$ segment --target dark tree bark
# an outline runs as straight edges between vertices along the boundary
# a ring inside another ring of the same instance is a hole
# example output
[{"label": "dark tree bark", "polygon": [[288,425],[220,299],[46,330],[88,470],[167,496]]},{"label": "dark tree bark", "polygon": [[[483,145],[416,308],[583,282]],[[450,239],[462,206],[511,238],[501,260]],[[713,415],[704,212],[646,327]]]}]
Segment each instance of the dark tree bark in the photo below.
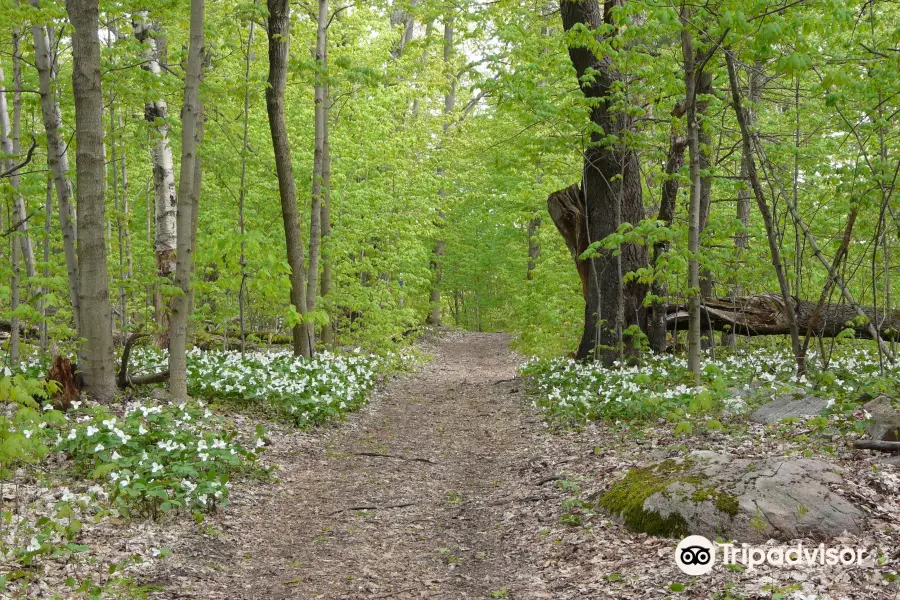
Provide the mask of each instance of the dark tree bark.
[{"label": "dark tree bark", "polygon": [[[613,146],[603,142],[606,136],[622,136],[630,126],[630,120],[622,113],[611,109],[608,99],[620,77],[610,56],[598,58],[590,48],[571,46],[568,53],[576,72],[581,90],[592,103],[590,119],[593,124],[590,147],[585,151],[583,179],[578,191],[585,215],[585,240],[588,245],[615,232],[622,222],[637,223],[644,218],[644,212],[638,156],[634,150],[620,145]],[[622,246],[620,257],[614,256],[612,252],[602,251],[595,257],[586,261],[587,283],[579,268],[586,294],[584,329],[576,356],[582,360],[594,355],[609,364],[621,354],[622,331],[631,325],[644,326],[646,310],[642,304],[648,287],[634,281],[623,283],[623,274],[646,266],[649,258],[645,247],[630,243]],[[596,0],[561,0],[560,7],[564,29],[568,32],[579,25],[597,31],[604,23]],[[611,24],[611,9],[617,2],[610,0],[605,5],[607,24]],[[571,188],[562,193],[571,195]]]},{"label": "dark tree bark", "polygon": [[72,27],[73,87],[75,110],[77,197],[77,216],[79,232],[77,248],[78,268],[78,294],[81,311],[81,337],[86,339],[79,352],[79,366],[84,374],[85,390],[101,401],[108,401],[116,392],[113,358],[112,318],[109,297],[105,239],[104,232],[106,223],[104,197],[105,157],[103,135],[103,99],[101,85],[98,0],[68,0],[66,7]]},{"label": "dark tree bark", "polygon": [[541,251],[540,243],[538,237],[538,233],[542,220],[539,216],[529,220],[528,227],[528,260],[526,272],[526,280],[533,280],[533,272],[536,267]]},{"label": "dark tree bark", "polygon": [[[684,164],[684,156],[687,140],[673,131],[670,138],[665,168],[665,179],[662,185],[661,200],[657,220],[670,227],[674,218],[679,187],[678,174]],[[651,350],[662,354],[667,348],[666,325],[668,286],[665,281],[655,279],[652,285],[652,293],[657,299],[650,307],[648,319],[648,337]],[[659,241],[653,245],[653,263],[657,268],[669,249],[669,241]],[[679,117],[683,115],[683,108],[680,104],[672,114]]]},{"label": "dark tree bark", "polygon": [[[311,190],[309,250],[309,263],[306,298],[308,313],[316,309],[316,298],[318,291],[318,280],[322,233],[322,218],[325,148],[325,139],[328,122],[326,107],[327,99],[326,85],[327,77],[326,73],[328,40],[327,36],[329,0],[319,0],[318,5],[316,46],[314,56],[317,68],[314,90],[314,155]],[[310,322],[305,325],[309,348],[312,353],[315,349],[315,322]]]},{"label": "dark tree bark", "polygon": [[[284,96],[286,84],[289,49],[290,21],[290,5],[288,0],[268,0],[268,43],[269,65],[268,84],[265,91],[267,111],[273,145],[285,233],[288,263],[291,270],[291,302],[300,316],[306,315],[306,276],[303,245],[300,227],[289,140],[284,113]],[[294,351],[296,355],[311,356],[311,351],[305,325],[300,323],[293,326]]]}]

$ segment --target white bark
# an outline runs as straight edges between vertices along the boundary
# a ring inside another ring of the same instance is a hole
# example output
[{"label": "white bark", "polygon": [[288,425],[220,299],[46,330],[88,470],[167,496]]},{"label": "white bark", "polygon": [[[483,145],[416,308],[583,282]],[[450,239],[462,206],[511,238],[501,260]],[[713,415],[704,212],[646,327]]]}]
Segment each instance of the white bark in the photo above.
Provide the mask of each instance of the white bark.
[{"label": "white bark", "polygon": [[[168,114],[168,106],[164,99],[160,98],[145,103],[145,117],[152,125],[152,132],[155,142],[152,152],[154,189],[155,193],[155,232],[154,247],[158,274],[162,277],[172,279],[176,266],[177,227],[176,223],[177,201],[173,155],[168,135],[170,128],[167,122]],[[145,10],[137,14],[133,22],[134,37],[145,45],[143,56],[145,63],[143,67],[158,78],[162,73],[161,61],[165,52],[166,38],[153,28]],[[162,298],[158,293],[155,299],[156,317],[161,333],[160,344],[166,346],[166,337],[169,327],[169,308],[162,305]]]},{"label": "white bark", "polygon": [[[18,126],[21,118],[17,118],[21,111],[21,86],[18,68],[15,68],[14,84],[15,126],[11,126],[6,97],[3,84],[4,76],[2,65],[0,65],[0,151],[9,156],[18,156],[20,152]],[[28,217],[23,196],[19,191],[19,176],[16,172],[10,176],[10,183],[14,190],[13,207],[13,218],[18,225],[20,249],[24,260],[27,275],[30,279],[35,276],[35,261],[32,246],[28,232]],[[7,161],[7,168],[11,168],[14,161]],[[16,47],[14,54],[18,54]]]},{"label": "white bark", "polygon": [[78,266],[75,246],[77,233],[71,201],[74,192],[69,177],[69,165],[65,141],[60,134],[61,115],[59,105],[55,94],[56,64],[51,52],[51,31],[45,26],[33,26],[31,29],[34,40],[35,54],[35,63],[39,76],[40,101],[43,121],[47,138],[48,154],[48,165],[52,174],[57,197],[60,226],[64,242],[64,250],[70,296],[76,328],[80,332],[80,310],[78,290]]}]

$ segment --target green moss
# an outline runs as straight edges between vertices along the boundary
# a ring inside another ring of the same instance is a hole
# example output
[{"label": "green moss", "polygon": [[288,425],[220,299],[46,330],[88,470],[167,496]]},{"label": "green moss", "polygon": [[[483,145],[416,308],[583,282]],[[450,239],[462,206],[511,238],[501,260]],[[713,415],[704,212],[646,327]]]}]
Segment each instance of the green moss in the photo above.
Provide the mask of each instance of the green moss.
[{"label": "green moss", "polygon": [[643,510],[643,505],[646,499],[656,493],[663,493],[668,486],[679,481],[678,475],[683,474],[690,464],[686,461],[681,463],[672,460],[668,460],[658,465],[629,471],[623,479],[613,485],[611,489],[599,499],[599,505],[605,510],[622,518],[629,529],[665,537],[683,537],[689,534],[687,524],[681,515],[674,514],[664,518],[656,512]]},{"label": "green moss", "polygon": [[702,476],[687,474],[693,463],[689,460],[679,462],[672,460],[667,460],[657,465],[629,471],[624,478],[616,483],[600,499],[598,503],[601,508],[623,519],[627,527],[633,530],[663,537],[682,537],[689,534],[687,522],[681,515],[675,514],[664,517],[654,511],[644,510],[644,504],[647,499],[657,493],[667,496],[667,489],[672,485],[678,483],[687,484],[696,489],[690,499],[696,503],[712,501],[718,510],[733,517],[739,512],[739,503],[735,496],[719,490],[715,485],[702,486],[704,481]]},{"label": "green moss", "polygon": [[718,510],[733,517],[737,515],[739,511],[739,503],[736,496],[721,491],[715,486],[697,488],[691,499],[695,502],[712,501]]}]

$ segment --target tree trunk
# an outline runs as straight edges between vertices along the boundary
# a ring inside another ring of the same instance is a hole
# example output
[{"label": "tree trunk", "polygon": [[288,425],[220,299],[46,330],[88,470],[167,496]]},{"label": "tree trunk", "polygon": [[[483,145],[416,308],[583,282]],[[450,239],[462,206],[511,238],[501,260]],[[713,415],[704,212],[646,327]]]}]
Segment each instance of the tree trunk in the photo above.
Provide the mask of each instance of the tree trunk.
[{"label": "tree trunk", "polygon": [[[162,98],[145,102],[145,118],[151,125],[151,132],[156,141],[152,154],[155,197],[155,231],[154,248],[158,276],[164,280],[172,280],[176,266],[177,228],[176,224],[177,198],[172,151],[168,136],[169,132],[167,102]],[[159,78],[162,74],[162,63],[166,53],[166,37],[159,32],[154,30],[146,11],[140,11],[133,21],[133,29],[136,40],[146,45],[143,54],[145,62],[141,67]],[[154,296],[154,304],[158,329],[156,344],[167,348],[171,313],[173,302],[165,303],[162,294],[157,290]]]},{"label": "tree trunk", "polygon": [[[684,163],[684,153],[687,143],[686,138],[677,135],[673,128],[670,138],[665,168],[665,178],[662,186],[660,206],[657,219],[667,227],[671,227],[675,212],[679,187],[678,175]],[[650,308],[648,320],[648,337],[651,350],[658,353],[665,352],[667,346],[666,323],[668,288],[667,281],[655,275],[652,287],[653,303]],[[660,269],[663,258],[669,252],[669,241],[662,240],[654,244],[652,262],[655,269]],[[673,111],[673,116],[679,117],[683,115],[683,103]]]},{"label": "tree trunk", "polygon": [[765,225],[770,251],[772,263],[776,272],[783,301],[783,308],[790,332],[793,351],[797,361],[797,377],[805,375],[805,361],[802,355],[798,329],[789,288],[783,263],[781,259],[780,250],[772,216],[763,192],[756,169],[750,133],[743,110],[733,59],[728,49],[726,49],[726,60],[734,109],[741,133],[743,146],[743,152],[747,159],[747,166],[748,178]]},{"label": "tree trunk", "polygon": [[[736,335],[756,336],[767,335],[789,335],[791,330],[790,313],[798,328],[811,331],[813,335],[820,337],[834,337],[849,329],[857,338],[874,339],[872,328],[855,322],[859,314],[855,307],[845,304],[825,304],[792,298],[788,310],[782,294],[767,293],[734,298],[718,299],[708,299],[701,308],[703,327],[719,331],[733,330]],[[900,311],[894,311],[888,316],[879,308],[877,334],[884,339],[900,338]],[[688,313],[684,305],[670,305],[667,310],[666,325],[669,330],[683,329],[687,321]],[[858,309],[874,323],[875,307],[865,306]]]},{"label": "tree trunk", "polygon": [[101,58],[99,38],[99,11],[98,0],[68,0],[66,6],[72,27],[73,85],[76,133],[77,216],[80,230],[77,251],[78,262],[79,304],[81,308],[81,337],[87,340],[79,352],[79,368],[84,374],[85,390],[101,401],[110,400],[116,391],[113,358],[112,320],[109,299],[106,251],[104,232],[105,222],[104,188],[105,168],[105,155],[103,143],[103,97],[101,87]]},{"label": "tree trunk", "polygon": [[200,98],[199,94],[205,42],[203,26],[205,10],[205,0],[191,0],[189,45],[182,112],[182,146],[177,208],[177,240],[175,282],[181,293],[174,298],[169,345],[169,387],[172,399],[177,402],[187,400],[186,344],[191,292],[192,233],[194,206],[198,204],[200,191],[195,185],[197,162],[198,138],[202,131]]},{"label": "tree trunk", "polygon": [[240,236],[240,252],[239,263],[240,269],[239,300],[240,349],[243,357],[246,347],[246,318],[245,314],[246,288],[246,257],[245,253],[246,245],[246,229],[244,208],[246,195],[247,158],[249,134],[249,111],[250,91],[249,78],[253,54],[252,50],[254,38],[255,21],[251,19],[249,25],[249,32],[246,47],[244,82],[243,127],[241,158],[241,170],[238,209],[238,216]]},{"label": "tree trunk", "polygon": [[[115,97],[112,92],[110,96],[109,113],[110,131],[111,135],[110,152],[111,157],[110,166],[111,171],[118,246],[118,258],[119,268],[118,277],[119,281],[118,288],[121,329],[125,329],[128,325],[126,296],[124,282],[126,278],[125,261],[125,230],[127,226],[123,224],[123,218],[120,201],[119,184],[117,124],[117,112],[115,108]],[[115,36],[114,31],[110,26],[110,35]],[[124,148],[121,159],[124,163]]]},{"label": "tree trunk", "polygon": [[[306,313],[306,279],[303,244],[300,228],[288,133],[285,122],[284,103],[289,50],[290,20],[290,5],[288,0],[267,0],[269,13],[268,20],[268,43],[269,65],[268,84],[265,91],[267,111],[273,145],[285,233],[288,263],[291,270],[291,302],[298,314],[304,318]],[[304,323],[298,323],[293,326],[294,350],[296,355],[311,356],[311,350]]]},{"label": "tree trunk", "polygon": [[[596,126],[591,136],[591,145],[585,150],[583,180],[578,192],[580,203],[585,207],[587,244],[601,240],[616,231],[621,222],[637,223],[644,218],[639,162],[634,150],[622,145],[614,146],[603,143],[606,136],[623,137],[631,125],[630,119],[620,111],[610,107],[606,99],[611,95],[620,78],[610,56],[598,57],[588,47],[569,47],[569,56],[575,68],[582,91],[591,102],[591,121]],[[643,326],[645,319],[644,299],[647,285],[632,281],[623,285],[622,274],[647,266],[648,260],[646,248],[630,243],[622,245],[620,258],[603,249],[587,262],[586,302],[583,335],[575,356],[580,359],[599,358],[608,364],[619,358],[622,348],[620,344],[622,331],[632,325]],[[563,25],[566,32],[583,25],[593,31],[601,28],[604,23],[596,0],[561,0],[560,5]],[[613,25],[611,10],[606,10],[607,25]],[[611,9],[615,3],[611,0],[606,6]]]},{"label": "tree trunk", "polygon": [[[323,192],[325,141],[325,133],[328,125],[325,104],[327,100],[325,90],[327,43],[327,30],[329,7],[329,0],[318,0],[317,33],[315,52],[316,70],[316,79],[314,87],[314,154],[311,195],[309,249],[309,264],[306,299],[308,314],[315,310],[318,282],[322,232],[321,227],[321,219],[323,199]],[[315,349],[315,322],[311,321],[306,324],[306,333],[311,354]]]},{"label": "tree trunk", "polygon": [[690,180],[691,184],[688,217],[689,222],[688,249],[688,279],[689,309],[688,332],[688,367],[693,376],[695,387],[700,385],[701,353],[700,306],[701,299],[699,258],[700,250],[699,240],[701,219],[700,197],[701,193],[699,127],[697,112],[697,80],[691,34],[688,28],[691,18],[690,8],[682,4],[680,19],[682,24],[681,35],[685,85],[686,86],[685,109],[687,122]]},{"label": "tree trunk", "polygon": [[[325,190],[322,207],[322,258],[321,291],[325,311],[330,309],[328,298],[331,292],[332,284],[332,265],[333,257],[330,244],[331,234],[331,190],[330,186],[331,168],[331,158],[329,138],[330,125],[329,116],[330,88],[326,80],[324,94],[325,127],[324,138],[323,178],[323,185]],[[326,346],[334,346],[334,329],[335,325],[332,321],[332,315],[329,311],[329,318],[322,331],[323,341]]]},{"label": "tree trunk", "polygon": [[[49,265],[52,212],[52,206],[53,186],[52,175],[48,175],[46,183],[45,206],[44,205],[45,217],[42,245],[43,273],[42,274],[45,279],[49,277],[50,273]],[[48,342],[47,304],[42,297],[40,304],[41,323],[40,324],[40,355],[41,359],[45,359]]]},{"label": "tree trunk", "polygon": [[[0,128],[3,132],[0,138],[0,148],[4,154],[19,157],[20,151],[21,103],[21,72],[19,50],[19,38],[18,31],[13,31],[13,115],[12,126],[10,127],[6,96],[3,85],[4,78],[2,67],[0,65]],[[35,277],[35,260],[32,246],[28,231],[28,217],[23,195],[19,191],[19,174],[15,172],[10,175],[10,183],[13,189],[13,217],[19,233],[18,240],[26,269],[26,275],[30,278]],[[11,169],[14,165],[12,161],[8,161],[7,169]]]},{"label": "tree trunk", "polygon": [[[34,40],[35,54],[35,63],[39,76],[40,99],[43,122],[47,139],[48,157],[48,165],[53,176],[57,196],[60,227],[62,233],[70,299],[77,331],[81,332],[80,319],[78,258],[76,254],[76,227],[73,217],[72,201],[73,189],[68,175],[69,167],[66,142],[60,134],[61,114],[55,90],[56,70],[56,61],[52,54],[52,30],[43,26],[33,26],[31,29]],[[32,2],[37,7],[37,1]]]},{"label": "tree trunk", "polygon": [[[762,70],[762,61],[757,61],[752,69],[748,69],[748,93],[747,98],[750,104],[745,110],[748,128],[755,127],[757,111],[756,106],[762,99],[762,90],[765,80]],[[750,193],[748,189],[748,162],[750,158],[742,153],[739,174],[741,182],[747,184],[739,189],[737,193],[737,199],[736,216],[746,231],[749,226],[750,214]],[[734,243],[738,260],[740,260],[749,245],[749,235],[745,230],[735,235]],[[734,277],[729,282],[732,296],[737,297],[743,294],[744,290],[739,277]],[[731,332],[725,332],[722,336],[722,343],[726,345],[736,345],[736,336]],[[739,272],[736,268],[735,273]]]},{"label": "tree trunk", "polygon": [[536,268],[537,262],[540,256],[541,249],[538,237],[538,231],[542,220],[539,216],[529,220],[528,227],[528,261],[526,271],[526,280],[533,280],[533,272]]},{"label": "tree trunk", "polygon": [[[445,241],[442,237],[445,215],[443,210],[439,209],[436,219],[437,231],[431,264],[434,279],[430,294],[431,311],[427,321],[431,326],[438,327],[442,326],[441,309],[441,290],[443,274],[443,257],[445,250]],[[453,16],[448,15],[444,24],[443,57],[444,68],[448,86],[444,97],[443,124],[443,133],[445,137],[450,127],[450,117],[455,107],[456,99],[456,78],[452,71],[452,60],[454,53],[455,20]],[[447,191],[442,185],[438,192],[442,204]],[[443,176],[443,169],[439,169],[439,176]]]}]

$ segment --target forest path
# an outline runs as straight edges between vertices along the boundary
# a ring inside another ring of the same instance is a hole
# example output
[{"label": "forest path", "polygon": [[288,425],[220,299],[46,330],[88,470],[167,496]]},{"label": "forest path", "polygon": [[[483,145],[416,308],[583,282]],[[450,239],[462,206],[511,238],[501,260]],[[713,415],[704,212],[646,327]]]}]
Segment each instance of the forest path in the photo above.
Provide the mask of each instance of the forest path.
[{"label": "forest path", "polygon": [[[161,562],[149,581],[166,589],[159,597],[251,599],[364,599],[549,598],[536,560],[527,550],[537,531],[524,527],[517,515],[556,496],[553,486],[538,482],[546,464],[534,455],[547,441],[538,417],[528,409],[515,370],[521,359],[511,352],[504,334],[448,334],[425,349],[434,357],[412,375],[391,380],[377,392],[367,407],[323,436],[274,436],[270,453],[280,465],[280,483],[252,498],[238,493],[234,504],[211,522],[212,535],[193,534],[174,548],[176,556]],[[378,507],[363,512],[361,506]]]}]

